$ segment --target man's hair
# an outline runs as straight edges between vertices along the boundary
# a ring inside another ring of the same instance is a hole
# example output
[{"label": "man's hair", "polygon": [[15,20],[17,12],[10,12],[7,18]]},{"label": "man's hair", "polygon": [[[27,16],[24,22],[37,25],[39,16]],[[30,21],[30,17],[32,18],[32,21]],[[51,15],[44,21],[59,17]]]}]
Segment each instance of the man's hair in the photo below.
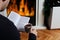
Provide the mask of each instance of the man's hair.
[{"label": "man's hair", "polygon": [[11,0],[10,1],[7,8],[7,10],[12,3]]},{"label": "man's hair", "polygon": [[13,4],[12,0],[10,0],[9,4],[8,5],[8,6],[12,4]]}]

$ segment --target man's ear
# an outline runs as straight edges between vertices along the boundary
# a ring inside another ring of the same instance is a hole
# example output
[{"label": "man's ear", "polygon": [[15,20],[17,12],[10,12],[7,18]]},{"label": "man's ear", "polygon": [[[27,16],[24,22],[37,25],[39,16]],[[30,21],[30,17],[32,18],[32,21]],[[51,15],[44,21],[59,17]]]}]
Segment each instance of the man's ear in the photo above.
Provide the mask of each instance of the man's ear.
[{"label": "man's ear", "polygon": [[6,0],[1,0],[4,1]]},{"label": "man's ear", "polygon": [[0,10],[0,12],[4,11],[4,9],[2,10]]}]

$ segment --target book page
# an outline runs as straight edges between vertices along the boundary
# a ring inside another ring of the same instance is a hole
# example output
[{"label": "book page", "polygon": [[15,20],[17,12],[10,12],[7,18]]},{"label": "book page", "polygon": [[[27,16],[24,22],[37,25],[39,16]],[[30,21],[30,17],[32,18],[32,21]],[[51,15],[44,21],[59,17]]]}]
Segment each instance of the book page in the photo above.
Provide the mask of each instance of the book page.
[{"label": "book page", "polygon": [[8,19],[12,21],[16,26],[20,18],[20,14],[19,16],[16,12],[12,11],[11,10],[10,16],[9,14]]},{"label": "book page", "polygon": [[[26,25],[27,25],[30,19],[30,17],[27,17],[21,16],[17,25],[17,27],[20,31],[25,31],[25,24]],[[24,30],[23,30],[23,29],[24,29]]]}]

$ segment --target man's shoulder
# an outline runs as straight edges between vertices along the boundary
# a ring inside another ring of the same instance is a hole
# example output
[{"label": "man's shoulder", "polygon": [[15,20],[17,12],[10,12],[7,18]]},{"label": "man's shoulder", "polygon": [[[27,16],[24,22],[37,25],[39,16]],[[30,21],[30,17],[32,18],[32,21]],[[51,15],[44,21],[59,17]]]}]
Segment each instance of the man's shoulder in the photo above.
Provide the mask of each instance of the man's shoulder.
[{"label": "man's shoulder", "polygon": [[0,27],[4,28],[2,27],[6,28],[4,27],[11,29],[16,29],[16,28],[13,22],[11,21],[7,18],[1,15],[0,16]]},{"label": "man's shoulder", "polygon": [[0,16],[0,23],[4,24],[2,23],[7,24],[13,23],[8,19],[8,18],[1,15]]}]

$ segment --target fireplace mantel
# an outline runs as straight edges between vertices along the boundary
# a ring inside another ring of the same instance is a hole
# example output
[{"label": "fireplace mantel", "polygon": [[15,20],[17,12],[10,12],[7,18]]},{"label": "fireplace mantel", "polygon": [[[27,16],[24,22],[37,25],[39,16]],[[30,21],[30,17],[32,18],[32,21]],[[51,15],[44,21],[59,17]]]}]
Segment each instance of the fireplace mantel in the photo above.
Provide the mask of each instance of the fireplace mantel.
[{"label": "fireplace mantel", "polygon": [[44,18],[42,14],[43,4],[44,0],[36,0],[36,26],[35,26],[32,28],[39,29],[47,29],[45,28],[47,27],[43,26],[43,22]]}]

